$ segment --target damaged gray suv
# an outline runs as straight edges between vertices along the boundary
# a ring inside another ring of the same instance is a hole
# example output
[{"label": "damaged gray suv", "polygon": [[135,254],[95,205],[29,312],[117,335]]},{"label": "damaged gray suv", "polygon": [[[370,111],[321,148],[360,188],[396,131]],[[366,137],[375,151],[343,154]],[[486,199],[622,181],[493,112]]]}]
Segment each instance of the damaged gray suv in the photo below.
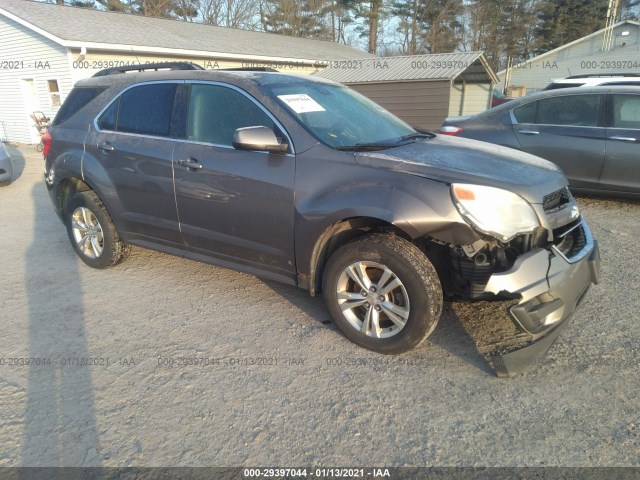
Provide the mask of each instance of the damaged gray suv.
[{"label": "damaged gray suv", "polygon": [[419,346],[436,328],[445,299],[513,299],[510,315],[518,327],[530,335],[532,345],[549,346],[598,275],[598,247],[567,186],[567,180],[554,164],[527,154],[489,144],[418,131],[351,89],[328,81],[264,71],[204,71],[183,63],[109,69],[76,84],[56,117],[44,144],[46,186],[76,252],[89,267],[105,268],[123,261],[133,244],[303,287],[313,296],[321,291],[336,326],[354,343],[380,353],[399,354]]}]

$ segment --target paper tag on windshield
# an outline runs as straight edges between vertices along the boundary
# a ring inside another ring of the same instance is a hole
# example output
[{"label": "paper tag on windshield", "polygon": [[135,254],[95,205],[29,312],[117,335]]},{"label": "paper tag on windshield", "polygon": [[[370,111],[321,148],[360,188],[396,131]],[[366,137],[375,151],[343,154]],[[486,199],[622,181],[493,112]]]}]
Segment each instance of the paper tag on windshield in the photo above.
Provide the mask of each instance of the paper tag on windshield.
[{"label": "paper tag on windshield", "polygon": [[309,96],[306,94],[295,94],[291,95],[281,95],[277,97],[284,102],[297,113],[320,112],[325,110],[324,108]]}]

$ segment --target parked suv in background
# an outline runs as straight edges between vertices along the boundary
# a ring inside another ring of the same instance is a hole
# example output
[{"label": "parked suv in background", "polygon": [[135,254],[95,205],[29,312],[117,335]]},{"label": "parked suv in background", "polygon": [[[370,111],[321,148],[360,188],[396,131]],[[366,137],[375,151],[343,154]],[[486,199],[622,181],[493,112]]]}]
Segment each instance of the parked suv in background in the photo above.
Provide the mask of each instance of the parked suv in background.
[{"label": "parked suv in background", "polygon": [[330,81],[259,71],[169,71],[126,73],[114,68],[77,84],[53,122],[45,149],[45,181],[56,210],[65,224],[73,247],[83,261],[96,269],[115,265],[126,257],[132,244],[255,274],[304,288],[314,295],[321,290],[332,318],[345,336],[357,344],[381,353],[394,354],[416,348],[432,333],[441,315],[444,298],[486,299],[498,296],[520,300],[511,310],[513,320],[546,350],[593,281],[597,282],[598,248],[567,187],[565,178],[555,165],[529,155],[476,142],[419,132],[355,91]]},{"label": "parked suv in background", "polygon": [[521,150],[553,162],[562,168],[573,190],[619,196],[640,197],[640,88],[624,86],[570,88],[542,92],[519,98],[500,106],[473,116],[446,118],[441,133],[484,141]]},{"label": "parked suv in background", "polygon": [[605,86],[636,86],[640,87],[640,74],[634,73],[613,73],[609,74],[585,74],[572,76],[561,79],[552,80],[543,90],[552,90],[565,88],[580,87]]}]

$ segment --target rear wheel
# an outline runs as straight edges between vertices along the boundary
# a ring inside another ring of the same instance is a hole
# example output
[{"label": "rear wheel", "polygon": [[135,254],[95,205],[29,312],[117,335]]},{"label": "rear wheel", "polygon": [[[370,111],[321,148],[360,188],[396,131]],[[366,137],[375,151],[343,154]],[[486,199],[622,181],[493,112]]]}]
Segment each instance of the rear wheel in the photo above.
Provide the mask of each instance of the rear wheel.
[{"label": "rear wheel", "polygon": [[323,275],[323,294],[332,318],[345,336],[358,345],[380,353],[395,354],[406,352],[420,345],[435,329],[442,312],[442,291],[438,276],[433,266],[422,252],[410,242],[394,235],[371,234],[341,247],[330,258]]},{"label": "rear wheel", "polygon": [[88,265],[94,268],[104,268],[118,264],[128,256],[130,247],[121,240],[107,211],[97,195],[92,191],[76,193],[70,200],[65,211],[65,221],[69,238],[74,249],[80,258]]}]

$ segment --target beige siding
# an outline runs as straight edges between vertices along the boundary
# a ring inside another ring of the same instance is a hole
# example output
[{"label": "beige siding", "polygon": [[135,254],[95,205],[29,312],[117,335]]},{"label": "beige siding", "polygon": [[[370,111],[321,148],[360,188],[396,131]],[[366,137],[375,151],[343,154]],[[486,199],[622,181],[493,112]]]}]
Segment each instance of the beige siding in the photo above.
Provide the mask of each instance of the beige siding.
[{"label": "beige siding", "polygon": [[451,88],[448,116],[458,116],[463,115],[462,102],[462,97],[463,85],[460,83],[454,83]]},{"label": "beige siding", "polygon": [[432,130],[439,128],[444,120],[448,115],[449,107],[450,81],[415,82],[402,82],[367,84],[348,85],[374,101],[412,125]]},{"label": "beige siding", "polygon": [[67,49],[5,17],[0,16],[0,61],[9,62],[2,65],[0,76],[0,123],[0,137],[5,137],[10,141],[32,143],[39,139],[30,119],[25,100],[26,81],[32,78],[35,94],[32,110],[40,110],[52,118],[60,107],[52,106],[47,83],[48,80],[57,80],[62,102],[66,97],[73,86],[68,66]]},{"label": "beige siding", "polygon": [[192,62],[208,69],[216,69],[250,67],[272,67],[284,73],[310,74],[318,70],[314,67],[297,63],[269,63],[199,57],[191,56],[179,56],[151,55],[138,53],[94,51],[90,50],[82,57],[79,49],[71,49],[71,67],[74,81],[89,77],[100,70],[106,68],[130,65],[130,64],[181,61]]},{"label": "beige siding", "polygon": [[[640,73],[640,27],[628,24],[624,24],[614,28],[614,46],[608,51],[602,52],[603,42],[603,34],[598,35],[538,59],[527,62],[512,69],[511,74],[510,85],[526,87],[526,94],[533,93],[542,89],[554,79],[565,78],[572,75],[620,72],[631,72]],[[505,76],[505,72],[499,72],[501,82],[497,87],[502,89]],[[630,32],[625,36],[621,36],[624,31]]]},{"label": "beige siding", "polygon": [[[490,99],[492,92],[492,85],[488,83],[486,84],[467,84],[465,85],[461,82],[456,82],[452,87],[449,108],[449,116],[471,115],[486,111],[490,106]],[[464,98],[463,95],[463,88],[464,90]]]}]

